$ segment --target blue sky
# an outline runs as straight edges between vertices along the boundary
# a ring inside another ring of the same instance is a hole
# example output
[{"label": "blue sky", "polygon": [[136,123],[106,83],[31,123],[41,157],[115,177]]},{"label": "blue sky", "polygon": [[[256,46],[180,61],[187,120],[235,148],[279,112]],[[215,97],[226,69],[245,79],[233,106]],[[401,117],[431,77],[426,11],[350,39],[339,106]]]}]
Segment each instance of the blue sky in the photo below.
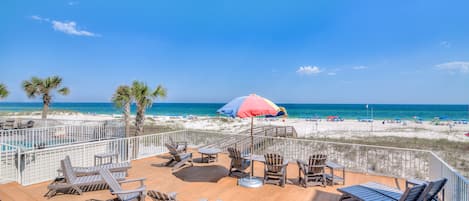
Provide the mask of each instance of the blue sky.
[{"label": "blue sky", "polygon": [[129,84],[134,80],[144,81],[153,87],[160,83],[168,88],[169,95],[165,102],[225,102],[234,97],[256,92],[277,102],[288,103],[436,103],[467,104],[469,99],[469,27],[467,23],[469,1],[436,1],[430,0],[408,1],[270,1],[222,1],[218,0],[186,1],[153,0],[149,1],[121,1],[91,0],[17,1],[7,0],[0,3],[0,82],[5,83],[12,93],[5,101],[38,101],[27,99],[20,87],[22,81],[33,76],[61,75],[64,79],[64,84],[72,90],[68,97],[56,97],[56,101],[67,102],[108,101],[116,87],[121,84]]}]

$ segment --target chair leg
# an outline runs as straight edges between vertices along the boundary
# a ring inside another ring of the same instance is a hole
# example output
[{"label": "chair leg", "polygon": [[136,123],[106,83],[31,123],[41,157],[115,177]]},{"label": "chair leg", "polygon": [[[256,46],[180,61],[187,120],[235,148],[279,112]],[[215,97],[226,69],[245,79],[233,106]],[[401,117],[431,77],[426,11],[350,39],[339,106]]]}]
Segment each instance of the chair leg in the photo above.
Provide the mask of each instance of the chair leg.
[{"label": "chair leg", "polygon": [[351,198],[351,197],[345,194],[343,194],[339,200],[340,201],[346,200],[350,198]]},{"label": "chair leg", "polygon": [[171,164],[176,160],[172,159],[170,160],[164,164],[166,165],[164,166],[169,166]]},{"label": "chair leg", "polygon": [[80,195],[84,194],[83,193],[83,192],[79,187],[75,186],[71,187]]}]

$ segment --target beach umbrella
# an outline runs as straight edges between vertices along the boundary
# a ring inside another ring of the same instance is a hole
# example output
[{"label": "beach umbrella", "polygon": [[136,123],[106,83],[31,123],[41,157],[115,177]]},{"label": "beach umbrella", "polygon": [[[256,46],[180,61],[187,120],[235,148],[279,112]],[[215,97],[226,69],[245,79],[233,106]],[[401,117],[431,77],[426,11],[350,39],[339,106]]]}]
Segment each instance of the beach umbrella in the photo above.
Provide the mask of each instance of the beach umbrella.
[{"label": "beach umbrella", "polygon": [[[254,146],[253,131],[254,117],[258,116],[277,115],[281,111],[279,107],[271,101],[258,95],[252,94],[248,96],[244,96],[236,98],[229,102],[217,111],[219,114],[223,114],[235,118],[235,117],[244,118],[251,118],[251,131],[250,129],[251,137],[251,144],[250,146],[251,154],[250,160],[253,167],[253,161],[252,157],[254,149],[253,146]],[[252,177],[253,175],[253,171],[251,171],[250,177],[240,179],[239,184],[246,187],[258,187],[262,186],[262,181]]]},{"label": "beach umbrella", "polygon": [[288,114],[285,108],[283,107],[279,107],[279,110],[277,114],[275,115],[267,115],[264,117],[268,118],[279,117],[287,118],[288,116]]}]

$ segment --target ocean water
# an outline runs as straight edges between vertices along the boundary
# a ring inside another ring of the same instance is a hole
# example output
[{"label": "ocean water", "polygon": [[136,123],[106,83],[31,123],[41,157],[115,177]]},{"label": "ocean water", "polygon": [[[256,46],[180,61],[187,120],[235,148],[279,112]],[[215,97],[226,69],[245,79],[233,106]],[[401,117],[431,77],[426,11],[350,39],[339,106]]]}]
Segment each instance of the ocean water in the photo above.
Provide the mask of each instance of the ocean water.
[{"label": "ocean water", "polygon": [[[367,111],[365,104],[277,104],[286,108],[290,117],[297,118],[309,118],[317,116],[323,118],[332,115],[336,115],[346,119],[371,118],[371,109],[373,109],[373,119],[392,119],[396,118],[405,119],[412,119],[415,115],[426,120],[430,120],[438,116],[450,119],[469,119],[469,105],[417,105],[395,104],[370,104]],[[223,103],[155,103],[151,108],[147,109],[147,114],[154,115],[183,116],[189,115],[210,116],[217,116],[216,110],[223,106]],[[120,110],[114,107],[113,103],[52,103],[51,109],[56,110],[67,110],[95,114],[121,114]],[[37,111],[42,109],[42,103],[20,103],[4,102],[0,104],[0,112],[8,112]],[[132,105],[132,113],[135,113],[135,105]]]}]

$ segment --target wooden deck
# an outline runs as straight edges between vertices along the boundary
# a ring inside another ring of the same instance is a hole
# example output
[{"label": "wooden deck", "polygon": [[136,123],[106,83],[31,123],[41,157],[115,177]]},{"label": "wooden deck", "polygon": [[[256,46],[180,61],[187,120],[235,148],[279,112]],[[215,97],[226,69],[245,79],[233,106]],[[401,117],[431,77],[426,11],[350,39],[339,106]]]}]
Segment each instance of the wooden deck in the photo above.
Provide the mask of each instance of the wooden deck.
[{"label": "wooden deck", "polygon": [[[235,178],[227,177],[228,171],[229,159],[226,155],[221,154],[218,162],[207,164],[199,163],[201,155],[195,152],[194,155],[195,160],[194,167],[187,168],[173,174],[170,168],[161,166],[166,160],[167,156],[158,156],[140,160],[132,161],[132,167],[129,173],[129,178],[136,178],[143,177],[147,178],[145,184],[149,190],[153,189],[165,192],[178,192],[177,198],[181,201],[198,201],[202,199],[207,199],[211,201],[221,200],[226,201],[258,201],[277,200],[281,201],[285,200],[306,201],[335,201],[339,199],[341,195],[335,190],[343,185],[339,185],[324,187],[314,187],[304,188],[297,185],[298,169],[296,163],[290,163],[288,169],[288,179],[293,184],[287,184],[284,188],[273,185],[266,185],[257,189],[249,189],[237,186]],[[43,196],[47,191],[48,182],[37,184],[24,187],[16,183],[12,183],[0,185],[0,201],[22,201],[47,200]],[[346,172],[346,185],[350,185],[373,181],[383,183],[387,185],[400,188],[404,188],[404,181],[387,177],[366,175],[350,172]],[[91,201],[110,200],[114,198],[107,189],[102,191],[87,192],[82,195],[66,195],[60,194],[50,199],[50,201],[80,201],[87,200]],[[263,177],[263,164],[255,162],[255,176]],[[125,186],[130,189],[133,186]]]}]

